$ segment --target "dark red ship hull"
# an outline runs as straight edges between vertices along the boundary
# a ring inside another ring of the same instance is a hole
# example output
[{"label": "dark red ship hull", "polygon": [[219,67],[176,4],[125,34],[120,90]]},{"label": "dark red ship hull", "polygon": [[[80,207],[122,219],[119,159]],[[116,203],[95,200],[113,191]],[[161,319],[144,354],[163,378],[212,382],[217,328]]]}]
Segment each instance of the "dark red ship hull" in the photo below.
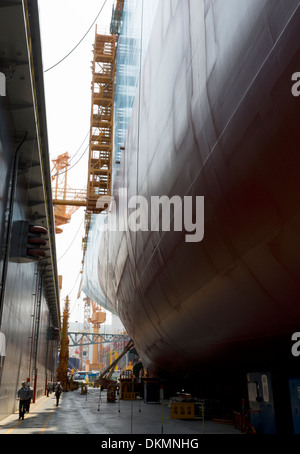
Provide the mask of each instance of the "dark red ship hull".
[{"label": "dark red ship hull", "polygon": [[300,99],[292,93],[292,75],[300,69],[300,14],[298,1],[184,1],[169,9],[160,4],[147,51],[128,132],[124,153],[115,183],[115,200],[119,208],[118,189],[126,187],[129,197],[140,195],[150,201],[151,196],[204,196],[205,206],[204,239],[196,243],[186,243],[186,232],[161,232],[106,232],[102,237],[99,252],[98,271],[101,288],[133,340],[144,364],[154,373],[171,374],[197,370],[209,363],[217,364],[223,360],[228,364],[245,363],[249,365],[256,361],[290,355],[291,335],[300,329],[300,136],[299,131]]}]

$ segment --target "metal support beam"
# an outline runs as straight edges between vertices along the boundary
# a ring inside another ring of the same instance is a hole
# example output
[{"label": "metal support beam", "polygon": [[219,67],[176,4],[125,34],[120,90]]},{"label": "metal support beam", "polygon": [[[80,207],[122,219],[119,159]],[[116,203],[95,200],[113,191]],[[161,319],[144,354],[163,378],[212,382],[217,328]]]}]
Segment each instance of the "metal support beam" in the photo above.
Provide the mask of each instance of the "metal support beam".
[{"label": "metal support beam", "polygon": [[53,205],[66,206],[87,207],[87,203],[86,201],[72,200],[68,200],[54,199],[53,201]]},{"label": "metal support beam", "polygon": [[123,334],[112,334],[102,333],[96,334],[89,332],[68,332],[68,334],[70,341],[69,347],[81,346],[95,344],[105,343],[109,343],[125,341],[130,341],[130,336]]},{"label": "metal support beam", "polygon": [[42,294],[42,276],[41,272],[37,269],[37,279],[38,283],[37,287],[36,300],[35,314],[34,327],[33,351],[33,376],[34,380],[33,395],[33,404],[36,400],[37,382],[37,378],[38,374],[37,363],[39,341],[40,323],[41,312]]}]

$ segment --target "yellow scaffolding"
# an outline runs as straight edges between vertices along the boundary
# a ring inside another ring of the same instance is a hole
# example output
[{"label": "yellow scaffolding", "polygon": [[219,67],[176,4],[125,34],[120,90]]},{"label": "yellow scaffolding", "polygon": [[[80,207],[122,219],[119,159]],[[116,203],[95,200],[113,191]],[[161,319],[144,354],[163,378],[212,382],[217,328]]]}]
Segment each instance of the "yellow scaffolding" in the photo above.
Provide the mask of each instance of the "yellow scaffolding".
[{"label": "yellow scaffolding", "polygon": [[[98,214],[105,210],[105,204],[97,203],[98,199],[102,196],[112,196],[113,145],[114,113],[115,78],[116,66],[116,57],[118,38],[120,31],[124,5],[124,0],[117,0],[116,5],[113,9],[111,24],[111,35],[98,34],[96,25],[92,67],[92,86],[91,119],[87,190],[87,199],[85,221],[85,235],[82,242],[83,255],[82,264],[83,269],[88,236],[92,214]],[[79,298],[81,291],[81,283],[77,294]]]},{"label": "yellow scaffolding", "polygon": [[92,82],[92,99],[91,118],[90,141],[87,192],[87,212],[94,213],[100,213],[104,209],[97,206],[97,201],[100,196],[111,196],[112,178],[113,142],[114,93],[115,61],[117,37],[114,35],[104,35],[98,34],[96,29],[94,51],[94,58],[92,64],[93,77]]}]

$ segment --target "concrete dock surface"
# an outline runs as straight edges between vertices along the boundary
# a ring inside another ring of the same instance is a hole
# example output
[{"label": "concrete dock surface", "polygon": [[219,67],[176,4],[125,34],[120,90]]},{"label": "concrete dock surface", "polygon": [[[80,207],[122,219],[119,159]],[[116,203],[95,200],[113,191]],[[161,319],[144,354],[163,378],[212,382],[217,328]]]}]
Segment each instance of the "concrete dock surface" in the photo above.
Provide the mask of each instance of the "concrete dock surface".
[{"label": "concrete dock surface", "polygon": [[232,425],[222,424],[207,420],[203,421],[199,419],[193,420],[170,419],[171,413],[168,400],[161,403],[145,403],[141,400],[129,401],[121,400],[108,404],[105,390],[100,393],[100,389],[88,388],[87,394],[81,394],[81,390],[63,393],[57,407],[54,392],[47,397],[43,396],[30,406],[30,412],[25,414],[24,420],[19,420],[17,405],[15,413],[0,422],[0,434],[10,434],[14,435],[25,434],[71,434],[75,435],[80,434],[85,435],[89,434],[108,435],[133,435],[137,434],[148,435],[177,435],[230,434],[242,434]]}]

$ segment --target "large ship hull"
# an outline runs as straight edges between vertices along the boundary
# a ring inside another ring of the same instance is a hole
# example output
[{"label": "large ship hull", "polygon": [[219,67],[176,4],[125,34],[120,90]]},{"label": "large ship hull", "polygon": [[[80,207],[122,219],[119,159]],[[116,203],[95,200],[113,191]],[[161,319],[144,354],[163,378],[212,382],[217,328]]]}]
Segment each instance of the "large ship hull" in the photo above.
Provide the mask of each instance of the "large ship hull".
[{"label": "large ship hull", "polygon": [[[99,250],[98,275],[102,291],[119,316],[133,340],[144,364],[152,373],[169,374],[198,370],[207,364],[252,364],[256,362],[291,357],[291,335],[300,329],[300,261],[299,246],[300,218],[299,125],[300,101],[292,92],[292,75],[300,69],[300,14],[298,1],[226,0],[183,0],[176,2],[160,2],[148,47],[133,108],[124,151],[114,186],[117,222],[119,226],[120,188],[125,188],[129,199],[136,195],[145,197],[150,203],[151,196],[205,196],[204,240],[188,244],[185,231],[106,231],[102,236]],[[122,213],[127,218],[129,209]]]}]

